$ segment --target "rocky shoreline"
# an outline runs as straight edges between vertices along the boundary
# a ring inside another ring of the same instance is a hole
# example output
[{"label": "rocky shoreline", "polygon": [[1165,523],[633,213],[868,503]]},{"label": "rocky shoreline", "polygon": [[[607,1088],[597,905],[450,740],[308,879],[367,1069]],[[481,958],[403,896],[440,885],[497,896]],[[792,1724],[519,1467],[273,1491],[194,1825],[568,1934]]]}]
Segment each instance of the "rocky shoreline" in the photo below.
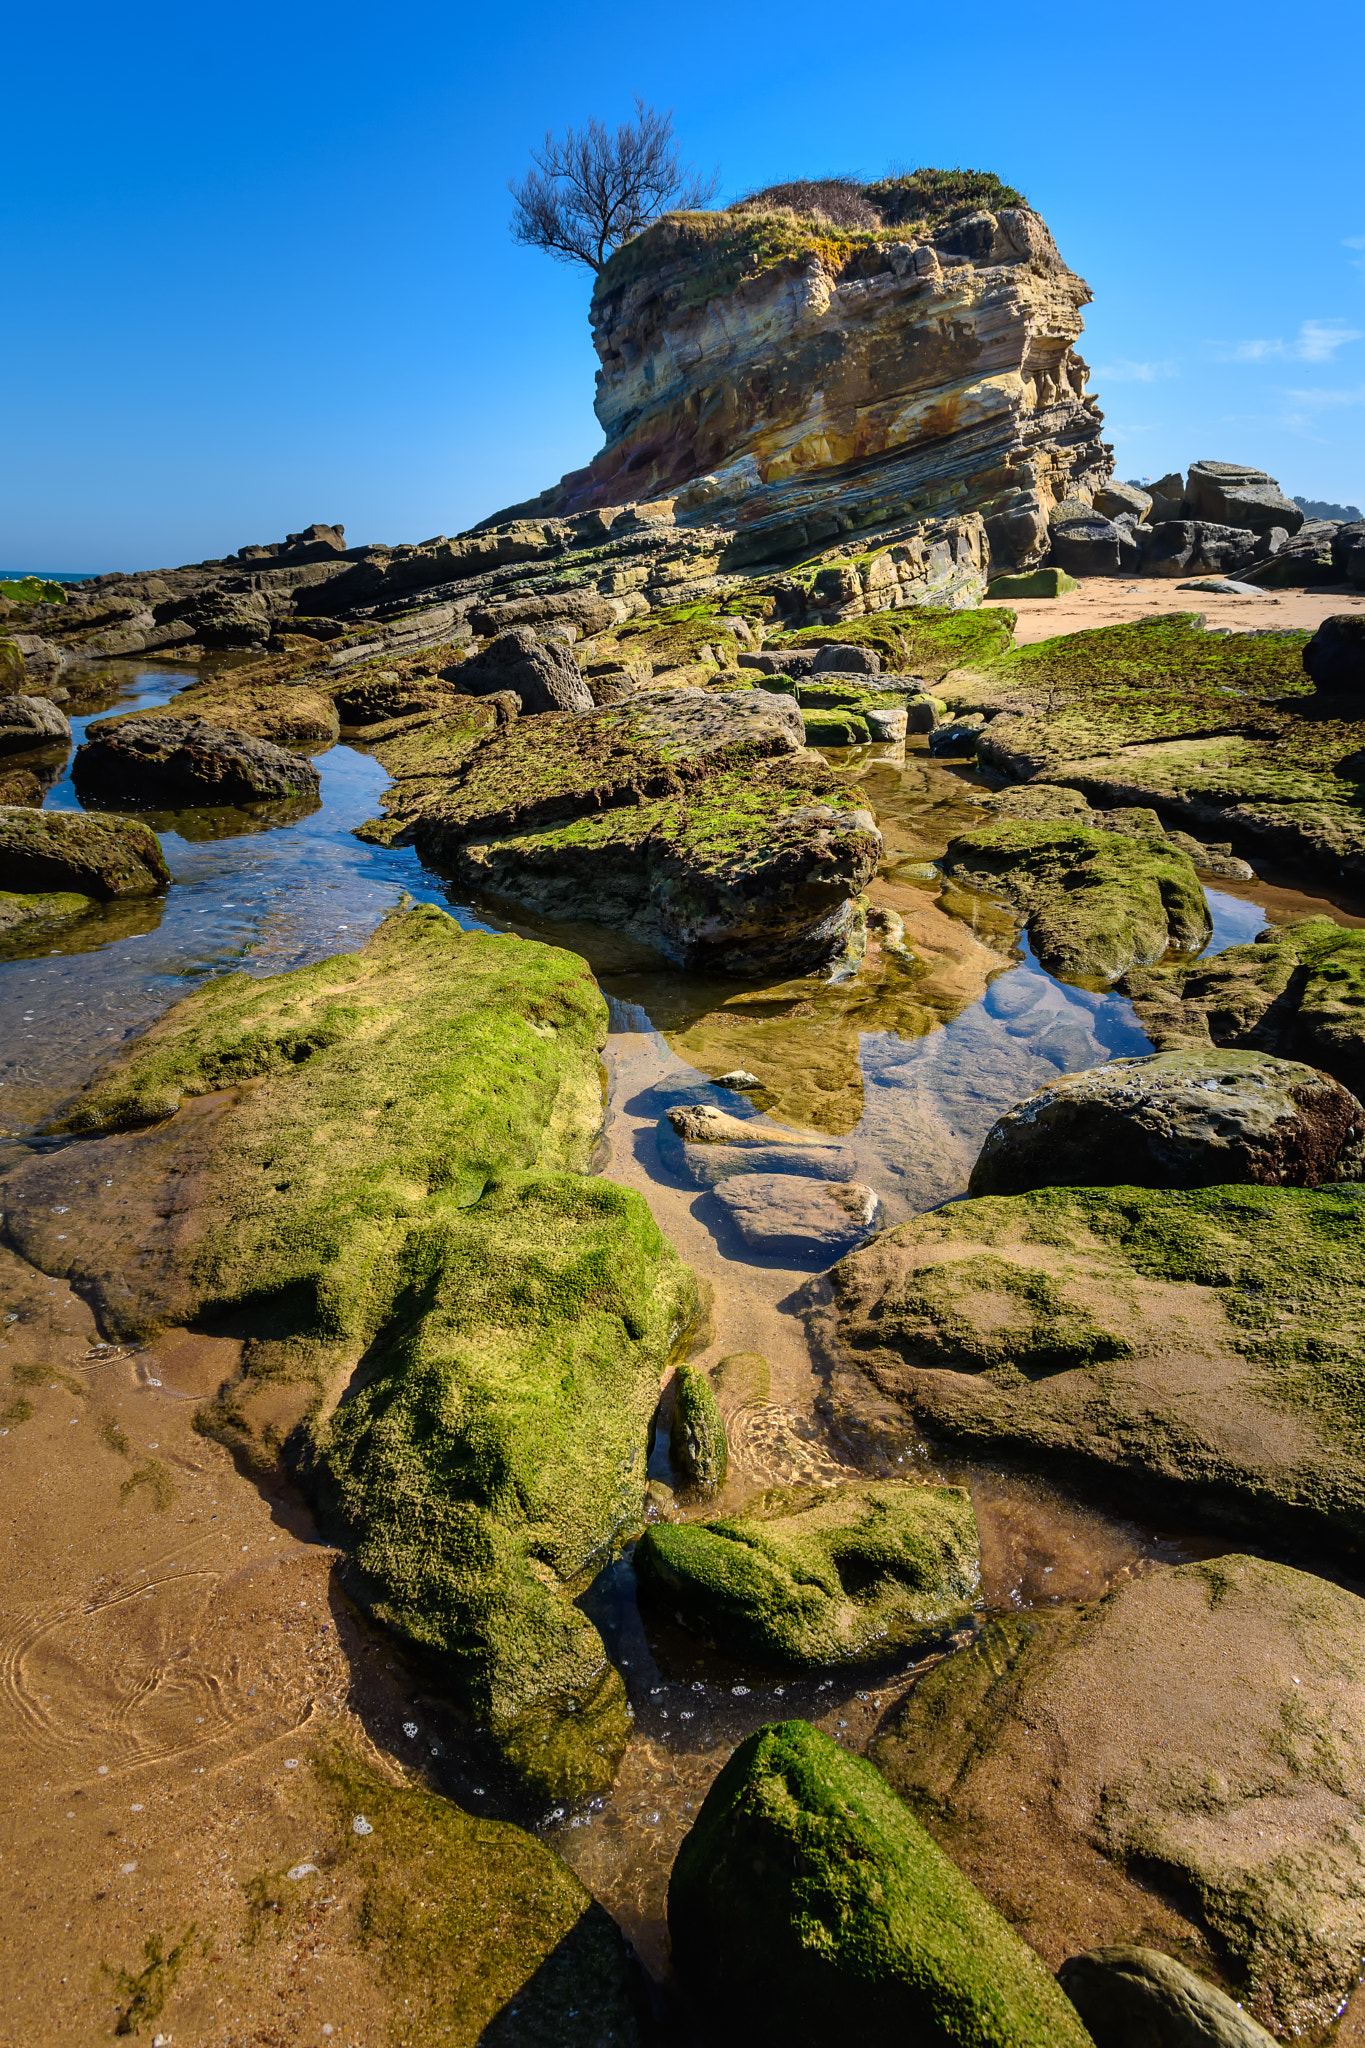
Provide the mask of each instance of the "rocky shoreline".
[{"label": "rocky shoreline", "polygon": [[[1210,954],[1209,890],[1284,863],[1328,901],[1365,877],[1365,541],[1351,523],[1310,521],[1263,471],[1204,460],[1148,491],[1116,482],[1076,344],[1086,291],[1026,206],[996,203],[830,238],[784,220],[677,215],[614,258],[593,302],[605,452],[531,505],[415,547],[350,547],[334,525],[181,569],[28,587],[0,600],[0,952],[57,958],[111,903],[144,913],[180,888],[165,821],[234,815],[238,832],[293,830],[315,815],[338,743],[389,775],[360,857],[405,854],[456,911],[409,901],[289,972],[209,974],[23,1131],[0,1189],[13,1336],[7,1451],[36,1440],[47,1363],[34,1291],[57,1282],[111,1374],[178,1342],[209,1346],[194,1421],[225,1497],[285,1501],[334,1552],[348,1638],[438,1705],[455,1800],[395,1714],[308,1751],[329,1850],[242,1884],[251,1937],[309,1875],[355,1893],[357,1982],[420,1997],[425,2040],[895,2040],[1143,2048],[1330,2038],[1365,1963],[1360,1416],[1365,934],[1318,913]],[[671,1974],[646,1991],[621,1931],[534,1830],[593,1824],[653,1741],[640,1715],[685,1670],[692,1693],[844,1685],[867,1709],[859,1739],[782,1713],[720,1745],[671,1837]],[[983,1060],[958,1085],[985,1139],[918,1204],[866,1177],[864,1048],[926,1051],[967,1012],[1007,1027],[1024,942],[1034,982],[1123,1010],[1141,1052],[1037,1034],[1053,1080],[1008,1093]],[[691,1079],[642,1141],[658,1186],[807,1322],[805,1436],[775,1399],[770,1359],[741,1343],[636,1186],[603,1171],[605,993],[634,975],[675,1005],[667,1029]],[[1087,1592],[989,1603],[989,1488],[1003,1472],[1184,1533]],[[987,589],[1043,598],[1070,577],[1208,575],[1322,593],[1315,631],[1220,633],[1191,609],[1023,644]],[[108,1500],[164,1514],[191,1470],[136,1457],[113,1394],[101,1394]],[[111,710],[111,662],[184,662],[184,687],[158,709]],[[828,363],[826,425],[810,437],[808,353]],[[151,1979],[119,1994],[118,2030],[153,2020]],[[955,781],[897,810],[917,763]],[[767,1429],[790,1470],[745,1449]]]}]

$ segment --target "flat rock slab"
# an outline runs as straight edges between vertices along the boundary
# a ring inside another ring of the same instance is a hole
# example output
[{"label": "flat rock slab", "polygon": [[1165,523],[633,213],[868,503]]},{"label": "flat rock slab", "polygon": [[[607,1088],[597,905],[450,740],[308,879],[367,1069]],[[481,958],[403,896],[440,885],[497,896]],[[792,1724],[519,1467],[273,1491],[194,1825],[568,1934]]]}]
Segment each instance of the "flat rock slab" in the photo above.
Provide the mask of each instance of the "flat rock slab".
[{"label": "flat rock slab", "polygon": [[816,1312],[832,1361],[824,1405],[838,1433],[868,1456],[893,1457],[927,1438],[980,1456],[1016,1458],[1157,1512],[1310,1545],[1352,1558],[1365,1543],[1365,1445],[1359,1425],[1359,1388],[1365,1361],[1365,1188],[1220,1188],[1189,1191],[1067,1188],[956,1203],[885,1232],[832,1269],[833,1308]]},{"label": "flat rock slab", "polygon": [[1326,1581],[1256,1557],[1233,1555],[1145,1575],[1079,1612],[993,1620],[975,1644],[925,1674],[873,1759],[966,1873],[1011,1910],[1048,1963],[1100,1942],[1181,1945],[1219,1969],[1259,2022],[1291,2034],[1327,2025],[1359,1975],[1365,1928],[1365,1600]]},{"label": "flat rock slab", "polygon": [[1119,1059],[1086,1071],[1064,1075],[999,1118],[987,1137],[968,1186],[973,1196],[1012,1195],[1041,1186],[1091,1185],[1187,1188],[1237,1183],[1304,1186],[1357,1178],[1365,1164],[1365,1109],[1340,1083],[1306,1065],[1254,1051],[1172,1051],[1143,1058]]},{"label": "flat rock slab", "polygon": [[883,1204],[872,1188],[856,1182],[830,1182],[794,1173],[738,1173],[720,1181],[714,1193],[749,1248],[771,1256],[787,1255],[828,1264],[863,1243],[876,1227]]},{"label": "flat rock slab", "polygon": [[0,889],[19,893],[68,892],[100,900],[146,895],[169,887],[172,877],[156,833],[141,821],[110,815],[35,810],[24,806],[0,807]]},{"label": "flat rock slab", "polygon": [[846,1146],[756,1120],[750,1122],[704,1105],[673,1108],[659,1121],[658,1138],[660,1155],[666,1164],[701,1189],[714,1189],[734,1175],[800,1177],[829,1182],[852,1183],[857,1168],[853,1154]]},{"label": "flat rock slab", "polygon": [[321,778],[312,762],[274,743],[200,721],[163,715],[95,722],[73,763],[73,778],[82,796],[163,803],[238,805],[294,795],[317,795]]}]

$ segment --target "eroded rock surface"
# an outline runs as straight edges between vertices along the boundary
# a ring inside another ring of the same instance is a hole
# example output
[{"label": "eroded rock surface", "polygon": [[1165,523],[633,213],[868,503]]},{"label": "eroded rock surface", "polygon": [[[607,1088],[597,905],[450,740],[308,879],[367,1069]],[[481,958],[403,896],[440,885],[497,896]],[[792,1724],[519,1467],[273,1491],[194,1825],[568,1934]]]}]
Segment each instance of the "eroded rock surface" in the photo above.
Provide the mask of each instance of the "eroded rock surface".
[{"label": "eroded rock surface", "polygon": [[20,693],[0,697],[0,755],[25,751],[70,741],[71,733],[70,723],[58,706],[45,697]]},{"label": "eroded rock surface", "polygon": [[149,894],[169,887],[171,874],[155,832],[138,820],[112,815],[37,810],[26,807],[4,807],[0,809],[0,890],[23,893],[72,892],[97,900]]},{"label": "eroded rock surface", "polygon": [[267,741],[215,726],[204,720],[155,715],[94,722],[72,765],[73,778],[83,798],[163,804],[245,804],[294,796],[316,796],[321,785],[318,771],[309,760]]},{"label": "eroded rock surface", "polygon": [[1328,2024],[1356,1979],[1365,1949],[1365,1696],[1359,1675],[1365,1643],[1365,1601],[1333,1584],[1261,1558],[1233,1555],[1145,1575],[1078,1613],[992,1620],[979,1640],[920,1679],[894,1729],[875,1747],[875,1762],[968,1875],[1010,1908],[1049,1963],[1099,1941],[1190,1945],[1219,1970],[1258,2020],[1289,2035]]},{"label": "eroded rock surface", "polygon": [[1365,1304],[1364,1193],[1354,1184],[1335,1188],[1056,1188],[956,1203],[891,1229],[832,1269],[833,1309],[815,1312],[830,1371],[823,1405],[837,1433],[865,1458],[890,1461],[925,1438],[977,1455],[1012,1458],[1158,1512],[1353,1556],[1365,1538],[1365,1464],[1357,1419]]}]

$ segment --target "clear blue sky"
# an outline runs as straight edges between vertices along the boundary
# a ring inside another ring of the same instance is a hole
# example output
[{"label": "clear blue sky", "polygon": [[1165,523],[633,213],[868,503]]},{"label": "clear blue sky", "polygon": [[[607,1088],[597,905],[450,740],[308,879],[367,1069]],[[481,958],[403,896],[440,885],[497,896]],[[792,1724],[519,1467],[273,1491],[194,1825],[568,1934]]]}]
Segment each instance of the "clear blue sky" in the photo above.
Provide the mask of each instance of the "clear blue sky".
[{"label": "clear blue sky", "polygon": [[1096,295],[1083,342],[1123,475],[1154,474],[1205,455],[1267,467],[1289,491],[1365,503],[1365,182],[1361,170],[1364,18],[1356,0],[1163,11],[1129,5],[1046,11],[701,2],[681,11],[523,0],[519,7],[240,4],[229,9],[84,3],[51,15],[30,8],[6,30],[0,565],[61,570],[132,568],[199,560],[321,520],[342,520],[352,542],[422,540],[538,490],[595,452],[587,275],[510,244],[506,185],[547,126],[629,113],[633,91],[673,110],[686,155],[721,172],[723,197],[786,176],[921,163],[989,167],[1026,191]]}]

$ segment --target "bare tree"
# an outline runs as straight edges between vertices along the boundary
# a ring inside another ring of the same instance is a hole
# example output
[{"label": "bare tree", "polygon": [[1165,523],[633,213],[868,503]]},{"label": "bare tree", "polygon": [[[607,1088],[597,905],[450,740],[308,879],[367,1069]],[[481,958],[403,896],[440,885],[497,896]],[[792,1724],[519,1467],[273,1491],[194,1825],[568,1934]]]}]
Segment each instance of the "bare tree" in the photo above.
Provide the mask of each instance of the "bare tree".
[{"label": "bare tree", "polygon": [[718,174],[705,181],[689,166],[681,168],[673,141],[672,112],[660,113],[635,96],[636,118],[621,124],[613,134],[593,117],[581,131],[570,129],[559,139],[547,132],[542,150],[532,152],[533,167],[520,183],[508,181],[515,206],[511,227],[515,242],[545,250],[558,260],[581,263],[599,274],[611,253],[667,210],[697,210],[709,206],[717,188]]}]

